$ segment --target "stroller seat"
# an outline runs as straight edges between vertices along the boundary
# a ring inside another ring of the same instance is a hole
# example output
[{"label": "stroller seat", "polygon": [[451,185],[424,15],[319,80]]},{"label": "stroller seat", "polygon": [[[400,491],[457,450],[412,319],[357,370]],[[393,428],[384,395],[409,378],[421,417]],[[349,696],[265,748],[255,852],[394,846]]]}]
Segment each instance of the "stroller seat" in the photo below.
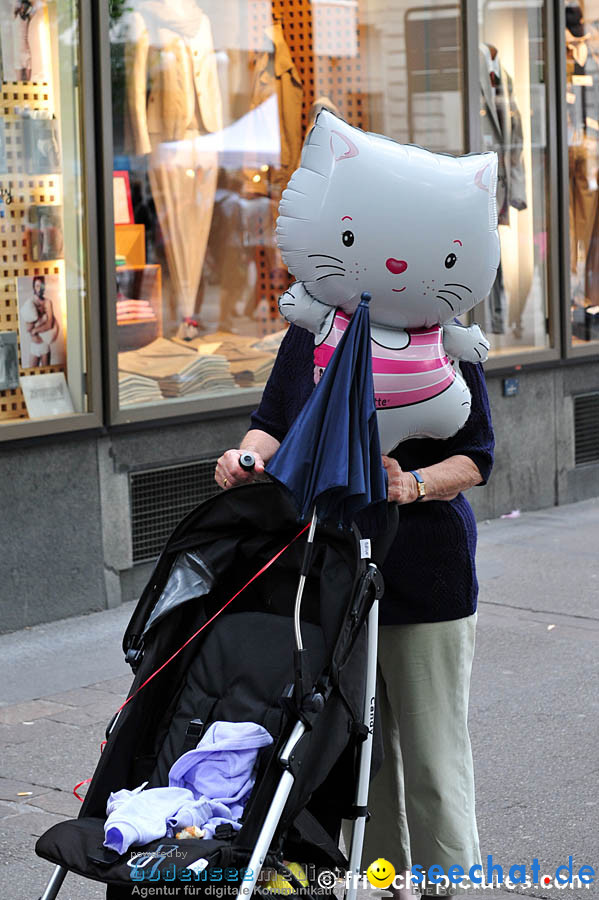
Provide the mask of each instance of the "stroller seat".
[{"label": "stroller seat", "polygon": [[[167,709],[154,746],[149,753],[142,736],[132,767],[137,784],[148,781],[148,787],[168,786],[168,773],[175,760],[198,743],[199,733],[188,736],[190,722],[200,719],[206,727],[214,721],[253,721],[264,726],[273,736],[274,744],[261,751],[260,771],[264,771],[278,744],[284,721],[284,714],[279,702],[285,688],[293,679],[293,624],[287,617],[256,611],[246,611],[219,617],[203,642],[202,651],[196,655],[188,669],[173,711]],[[102,880],[111,864],[116,862],[118,855],[104,848],[104,817],[84,817],[56,824],[44,837],[44,857],[54,859],[52,848],[62,847],[61,857],[71,870],[90,876],[94,871]],[[174,861],[185,858],[185,865],[223,846],[225,841],[164,838],[144,845],[132,847],[126,855],[127,863],[141,853],[171,853]],[[311,670],[316,676],[326,664],[326,650],[322,629],[308,622],[303,628],[304,642],[309,653]],[[248,638],[258,635],[260,640]]]},{"label": "stroller seat", "polygon": [[[155,769],[139,781],[149,780],[149,786],[168,785],[168,773],[173,763],[187,748],[186,735],[191,721],[200,719],[205,727],[215,721],[242,722],[251,721],[264,726],[276,741],[280,735],[284,716],[280,703],[285,687],[293,681],[293,623],[287,617],[254,611],[229,614],[218,619],[203,643],[202,648],[190,665],[161,746],[157,748]],[[303,626],[304,641],[309,654],[311,673],[317,678],[326,664],[326,650],[322,628],[308,623]],[[200,738],[196,737],[193,747]]]}]

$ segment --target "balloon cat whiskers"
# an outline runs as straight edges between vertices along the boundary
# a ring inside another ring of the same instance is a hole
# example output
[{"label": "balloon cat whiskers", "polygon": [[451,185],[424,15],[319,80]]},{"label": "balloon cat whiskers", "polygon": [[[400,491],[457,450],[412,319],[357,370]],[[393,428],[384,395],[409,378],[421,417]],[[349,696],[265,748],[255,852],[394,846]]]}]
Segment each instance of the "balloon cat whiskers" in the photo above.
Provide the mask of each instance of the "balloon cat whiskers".
[{"label": "balloon cat whiskers", "polygon": [[487,358],[489,345],[478,326],[464,327],[454,318],[471,309],[490,292],[499,261],[496,203],[497,157],[493,152],[456,158],[397,143],[385,137],[363,132],[323,109],[303,148],[301,166],[293,175],[282,197],[277,224],[277,240],[285,262],[297,280],[278,301],[282,316],[315,334],[315,382],[319,380],[364,290],[369,292],[374,383],[382,448],[386,454],[407,437],[450,438],[465,422],[470,412],[470,393],[454,361],[482,362]]}]

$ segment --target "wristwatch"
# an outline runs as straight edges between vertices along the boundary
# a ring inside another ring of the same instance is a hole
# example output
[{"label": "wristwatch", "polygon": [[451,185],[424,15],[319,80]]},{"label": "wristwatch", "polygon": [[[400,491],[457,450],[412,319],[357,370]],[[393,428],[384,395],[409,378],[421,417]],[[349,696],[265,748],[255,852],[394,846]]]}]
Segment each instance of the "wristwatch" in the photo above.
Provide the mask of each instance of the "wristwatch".
[{"label": "wristwatch", "polygon": [[415,478],[417,485],[417,489],[418,495],[415,502],[417,502],[423,499],[426,495],[426,486],[423,478],[418,472],[414,470],[410,470],[410,474]]}]

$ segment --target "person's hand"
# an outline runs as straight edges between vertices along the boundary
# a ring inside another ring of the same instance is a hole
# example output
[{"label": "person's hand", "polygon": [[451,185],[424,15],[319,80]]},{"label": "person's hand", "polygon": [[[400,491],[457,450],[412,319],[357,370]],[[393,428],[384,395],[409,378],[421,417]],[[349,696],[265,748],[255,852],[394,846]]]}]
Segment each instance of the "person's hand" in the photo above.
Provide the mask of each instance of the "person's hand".
[{"label": "person's hand", "polygon": [[388,477],[388,489],[387,496],[388,502],[394,502],[402,505],[416,501],[418,494],[415,478],[408,472],[404,472],[397,461],[383,454],[382,461]]},{"label": "person's hand", "polygon": [[242,468],[238,462],[243,451],[238,449],[229,449],[218,460],[215,471],[215,480],[219,486],[226,490],[232,487],[253,482],[256,478],[264,474],[265,463],[260,455],[252,449],[255,460],[254,469],[249,471]]}]

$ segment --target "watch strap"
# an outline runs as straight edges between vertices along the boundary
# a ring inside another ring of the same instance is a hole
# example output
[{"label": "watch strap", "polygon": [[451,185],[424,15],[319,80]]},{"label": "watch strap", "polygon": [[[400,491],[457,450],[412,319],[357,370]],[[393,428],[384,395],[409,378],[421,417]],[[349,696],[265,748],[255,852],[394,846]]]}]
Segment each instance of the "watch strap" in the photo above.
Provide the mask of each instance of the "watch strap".
[{"label": "watch strap", "polygon": [[424,480],[422,476],[418,472],[414,470],[410,470],[410,474],[415,478],[417,485],[417,489],[418,495],[415,502],[417,502],[423,499],[426,495],[426,488]]}]

